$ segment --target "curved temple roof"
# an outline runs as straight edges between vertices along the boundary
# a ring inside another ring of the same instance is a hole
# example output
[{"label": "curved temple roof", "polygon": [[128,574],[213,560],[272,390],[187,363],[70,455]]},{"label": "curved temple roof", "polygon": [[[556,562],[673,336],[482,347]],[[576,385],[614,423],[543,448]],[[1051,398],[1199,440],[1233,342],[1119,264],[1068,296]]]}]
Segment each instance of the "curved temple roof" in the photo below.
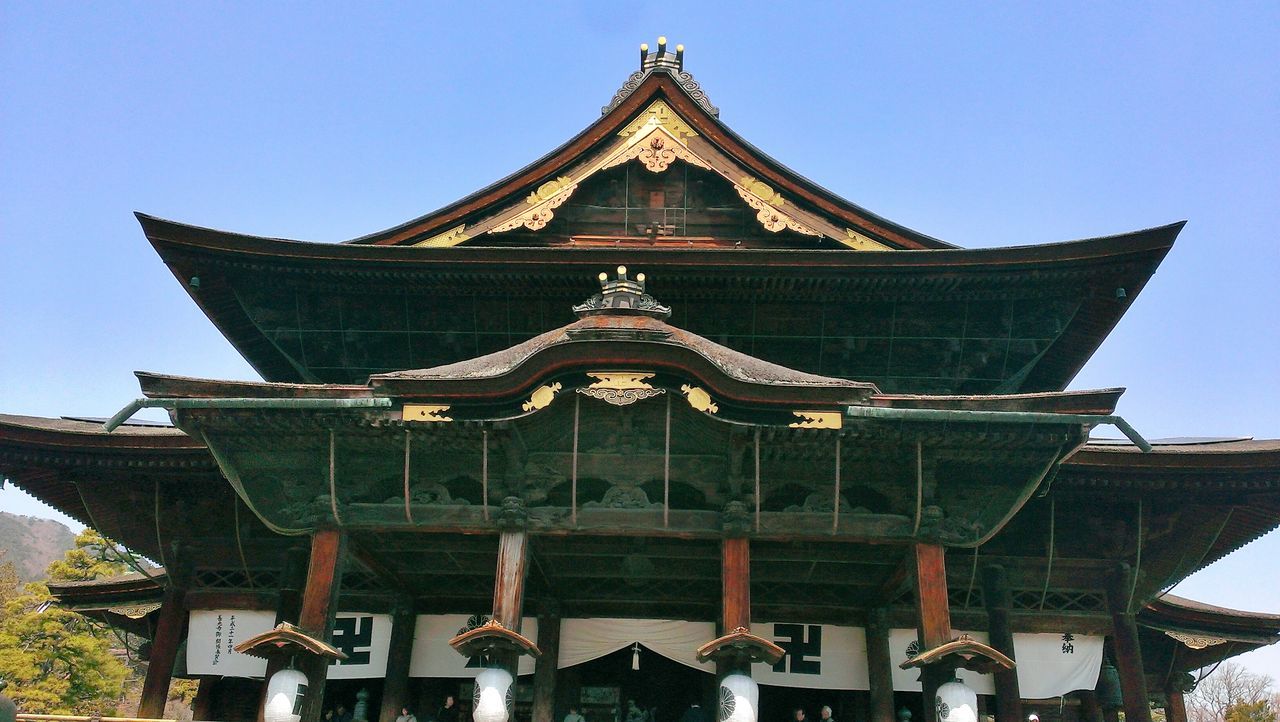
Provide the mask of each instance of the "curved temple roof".
[{"label": "curved temple roof", "polygon": [[[559,324],[582,275],[620,264],[642,266],[663,277],[666,298],[687,309],[693,299],[707,300],[705,317],[684,319],[681,326],[774,363],[823,375],[872,381],[888,393],[1008,393],[1062,390],[1133,301],[1170,248],[1182,224],[1071,243],[965,251],[877,216],[799,176],[729,131],[684,65],[683,51],[648,53],[600,118],[561,147],[505,179],[420,218],[340,244],[288,241],[194,227],[139,214],[145,234],[199,306],[266,380],[359,383],[371,374],[456,362],[509,346]],[[735,319],[720,310],[746,300],[749,306]],[[774,321],[775,315],[804,308],[806,316]]]}]

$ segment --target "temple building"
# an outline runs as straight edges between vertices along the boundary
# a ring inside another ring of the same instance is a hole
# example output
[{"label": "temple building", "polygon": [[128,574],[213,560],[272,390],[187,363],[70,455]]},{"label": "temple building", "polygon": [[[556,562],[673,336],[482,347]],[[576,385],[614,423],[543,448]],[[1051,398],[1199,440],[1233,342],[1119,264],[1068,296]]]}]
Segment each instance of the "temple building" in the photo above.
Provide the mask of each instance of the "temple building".
[{"label": "temple building", "polygon": [[[684,49],[661,40],[586,129],[529,166],[438,211],[340,245],[233,234],[138,214],[144,234],[191,298],[263,380],[227,381],[138,372],[142,397],[109,420],[0,416],[0,473],[24,490],[160,565],[117,578],[52,586],[60,603],[151,639],[141,717],[160,717],[171,677],[199,678],[196,720],[316,720],[340,702],[364,719],[390,721],[407,705],[424,721],[451,695],[478,722],[561,720],[571,707],[593,722],[620,722],[645,709],[653,722],[675,722],[694,701],[724,720],[752,722],[830,706],[840,722],[963,721],[967,710],[1007,722],[1046,719],[1150,721],[1152,703],[1179,722],[1197,670],[1280,639],[1280,615],[1229,611],[1165,594],[1177,582],[1280,526],[1280,442],[1236,438],[1150,442],[1115,413],[1124,389],[1064,390],[1150,280],[1183,224],[1049,245],[964,250],[878,216],[797,175],[731,131],[684,64]],[[168,409],[173,425],[130,421],[143,406]],[[1089,440],[1099,426],[1122,438]]]}]

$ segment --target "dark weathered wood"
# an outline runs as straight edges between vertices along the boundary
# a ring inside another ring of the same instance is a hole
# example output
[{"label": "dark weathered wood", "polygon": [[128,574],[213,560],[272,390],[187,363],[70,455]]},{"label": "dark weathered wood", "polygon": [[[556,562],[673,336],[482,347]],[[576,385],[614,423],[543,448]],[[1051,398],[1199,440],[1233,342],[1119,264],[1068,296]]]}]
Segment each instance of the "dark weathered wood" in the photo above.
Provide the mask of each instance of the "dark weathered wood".
[{"label": "dark weathered wood", "polygon": [[1103,722],[1103,715],[1096,694],[1093,690],[1080,690],[1076,694],[1080,702],[1080,718],[1082,722]]},{"label": "dark weathered wood", "polygon": [[378,721],[383,722],[393,722],[400,713],[401,708],[412,705],[409,692],[409,669],[413,646],[416,620],[411,598],[398,601],[392,616],[392,631],[389,643],[386,673],[381,700]]},{"label": "dark weathered wood", "polygon": [[866,640],[870,697],[870,722],[895,722],[890,637],[890,626],[886,610],[878,607],[868,614],[866,629]]},{"label": "dark weathered wood", "polygon": [[[287,622],[297,625],[302,603],[302,591],[305,585],[308,562],[308,549],[300,547],[291,547],[286,553],[284,566],[281,577],[281,585],[276,602],[276,610],[275,623]],[[267,680],[287,665],[289,661],[282,657],[269,658],[264,675],[257,713],[257,722],[263,722],[266,702]]]},{"label": "dark weathered wood", "polygon": [[228,609],[264,611],[278,609],[278,594],[273,590],[246,592],[211,589],[201,589],[199,590],[189,590],[184,597],[184,605],[189,610],[205,610]]},{"label": "dark weathered wood", "polygon": [[528,563],[528,534],[522,530],[502,532],[499,539],[499,549],[493,599],[493,618],[508,629],[519,632],[521,628],[525,581]]},{"label": "dark weathered wood", "polygon": [[[345,559],[346,535],[339,529],[321,529],[313,533],[307,574],[297,626],[326,641],[331,637]],[[309,687],[302,707],[300,722],[317,722],[321,719],[328,668],[327,659],[308,655],[299,663],[299,669],[307,675]]]},{"label": "dark weathered wood", "polygon": [[159,612],[137,716],[145,718],[159,718],[163,715],[178,649],[185,635],[188,616],[183,604],[183,590],[175,584],[166,591]]},{"label": "dark weathered wood", "polygon": [[1107,599],[1113,626],[1112,637],[1123,697],[1126,722],[1151,722],[1151,714],[1135,615],[1128,609],[1132,580],[1132,569],[1127,565],[1121,565],[1108,579]]},{"label": "dark weathered wood", "polygon": [[1165,706],[1166,722],[1187,722],[1188,718],[1183,692],[1179,690],[1169,690],[1167,693],[1167,701]]},{"label": "dark weathered wood", "polygon": [[[1016,661],[1010,618],[1012,599],[1006,580],[1005,569],[1001,566],[994,565],[983,568],[983,591],[988,620],[989,643],[997,650]],[[1023,722],[1021,698],[1016,668],[1012,670],[998,668],[994,674],[996,697],[996,722]]]},{"label": "dark weathered wood", "polygon": [[211,714],[213,701],[219,678],[215,677],[200,677],[196,693],[191,705],[193,722],[200,722],[212,719]]},{"label": "dark weathered wood", "polygon": [[539,616],[537,642],[539,648],[542,653],[535,663],[533,686],[532,722],[555,722],[556,685],[560,634],[560,617],[556,614],[547,613]]},{"label": "dark weathered wood", "polygon": [[[951,640],[952,632],[950,620],[945,561],[945,549],[941,544],[927,543],[918,543],[914,546],[916,601],[918,620],[917,632],[922,651],[937,647]],[[937,722],[934,701],[938,687],[946,681],[945,676],[934,669],[926,668],[921,671],[924,722]]]}]

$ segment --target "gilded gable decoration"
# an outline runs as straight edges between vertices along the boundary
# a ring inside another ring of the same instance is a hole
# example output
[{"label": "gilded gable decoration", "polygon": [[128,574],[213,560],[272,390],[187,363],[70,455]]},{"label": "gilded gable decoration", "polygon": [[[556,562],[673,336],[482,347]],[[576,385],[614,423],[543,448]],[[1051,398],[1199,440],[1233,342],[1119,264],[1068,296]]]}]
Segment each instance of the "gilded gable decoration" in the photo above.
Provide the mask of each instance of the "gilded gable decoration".
[{"label": "gilded gable decoration", "polygon": [[437,235],[417,243],[414,245],[426,247],[449,247],[457,245],[471,238],[465,232],[465,224],[463,224]]},{"label": "gilded gable decoration", "polygon": [[876,251],[891,250],[889,247],[851,229],[846,228],[845,231],[846,236],[840,241],[845,245],[855,250]]},{"label": "gilded gable decoration", "polygon": [[776,233],[786,228],[805,235],[822,236],[821,232],[813,229],[780,210],[786,203],[785,199],[770,186],[762,181],[745,175],[740,183],[734,185],[735,189],[748,206],[757,211],[757,219],[765,229]]},{"label": "gilded gable decoration", "polygon": [[664,172],[675,160],[679,159],[701,168],[709,168],[706,162],[679,143],[663,129],[655,128],[639,142],[629,145],[623,151],[606,162],[601,168],[611,168],[633,159],[639,160],[650,172]]},{"label": "gilded gable decoration", "polygon": [[[511,230],[523,226],[527,229],[536,231],[545,227],[554,217],[553,210],[566,202],[576,189],[577,185],[562,177],[544,184],[531,194],[527,200],[533,207],[522,212],[490,229],[489,233],[498,233]],[[569,183],[566,187],[565,182]]]},{"label": "gilded gable decoration", "polygon": [[699,135],[690,127],[663,101],[657,99],[638,118],[619,131],[618,135],[622,137],[630,137],[638,134],[642,135],[648,130],[661,127],[682,143],[689,137],[695,137]]}]

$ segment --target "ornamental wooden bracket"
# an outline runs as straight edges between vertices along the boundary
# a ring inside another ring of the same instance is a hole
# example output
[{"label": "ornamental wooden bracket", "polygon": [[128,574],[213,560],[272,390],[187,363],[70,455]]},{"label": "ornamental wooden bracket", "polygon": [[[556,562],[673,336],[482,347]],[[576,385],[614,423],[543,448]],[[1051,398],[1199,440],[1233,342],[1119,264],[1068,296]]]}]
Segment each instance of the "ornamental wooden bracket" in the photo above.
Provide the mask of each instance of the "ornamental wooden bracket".
[{"label": "ornamental wooden bracket", "polygon": [[287,622],[283,622],[273,629],[242,641],[232,649],[236,652],[269,660],[276,657],[287,657],[299,653],[311,654],[328,659],[347,660],[347,655],[336,648],[321,640],[311,636],[296,626]]},{"label": "ornamental wooden bracket", "polygon": [[460,634],[449,640],[449,645],[459,653],[467,657],[490,654],[496,651],[506,651],[529,655],[536,658],[541,656],[541,651],[534,642],[514,631],[507,628],[495,619],[491,619],[485,624]]},{"label": "ornamental wooden bracket", "polygon": [[745,627],[737,627],[731,632],[699,647],[696,653],[697,662],[716,661],[728,659],[748,659],[751,663],[762,662],[773,665],[785,655],[785,650],[772,642],[749,632]]},{"label": "ornamental wooden bracket", "polygon": [[993,672],[998,668],[1013,670],[1016,665],[1014,661],[994,648],[976,641],[968,635],[962,635],[956,639],[929,650],[924,651],[899,666],[903,669],[920,668],[926,667],[948,671],[952,671],[961,668],[984,674]]}]

